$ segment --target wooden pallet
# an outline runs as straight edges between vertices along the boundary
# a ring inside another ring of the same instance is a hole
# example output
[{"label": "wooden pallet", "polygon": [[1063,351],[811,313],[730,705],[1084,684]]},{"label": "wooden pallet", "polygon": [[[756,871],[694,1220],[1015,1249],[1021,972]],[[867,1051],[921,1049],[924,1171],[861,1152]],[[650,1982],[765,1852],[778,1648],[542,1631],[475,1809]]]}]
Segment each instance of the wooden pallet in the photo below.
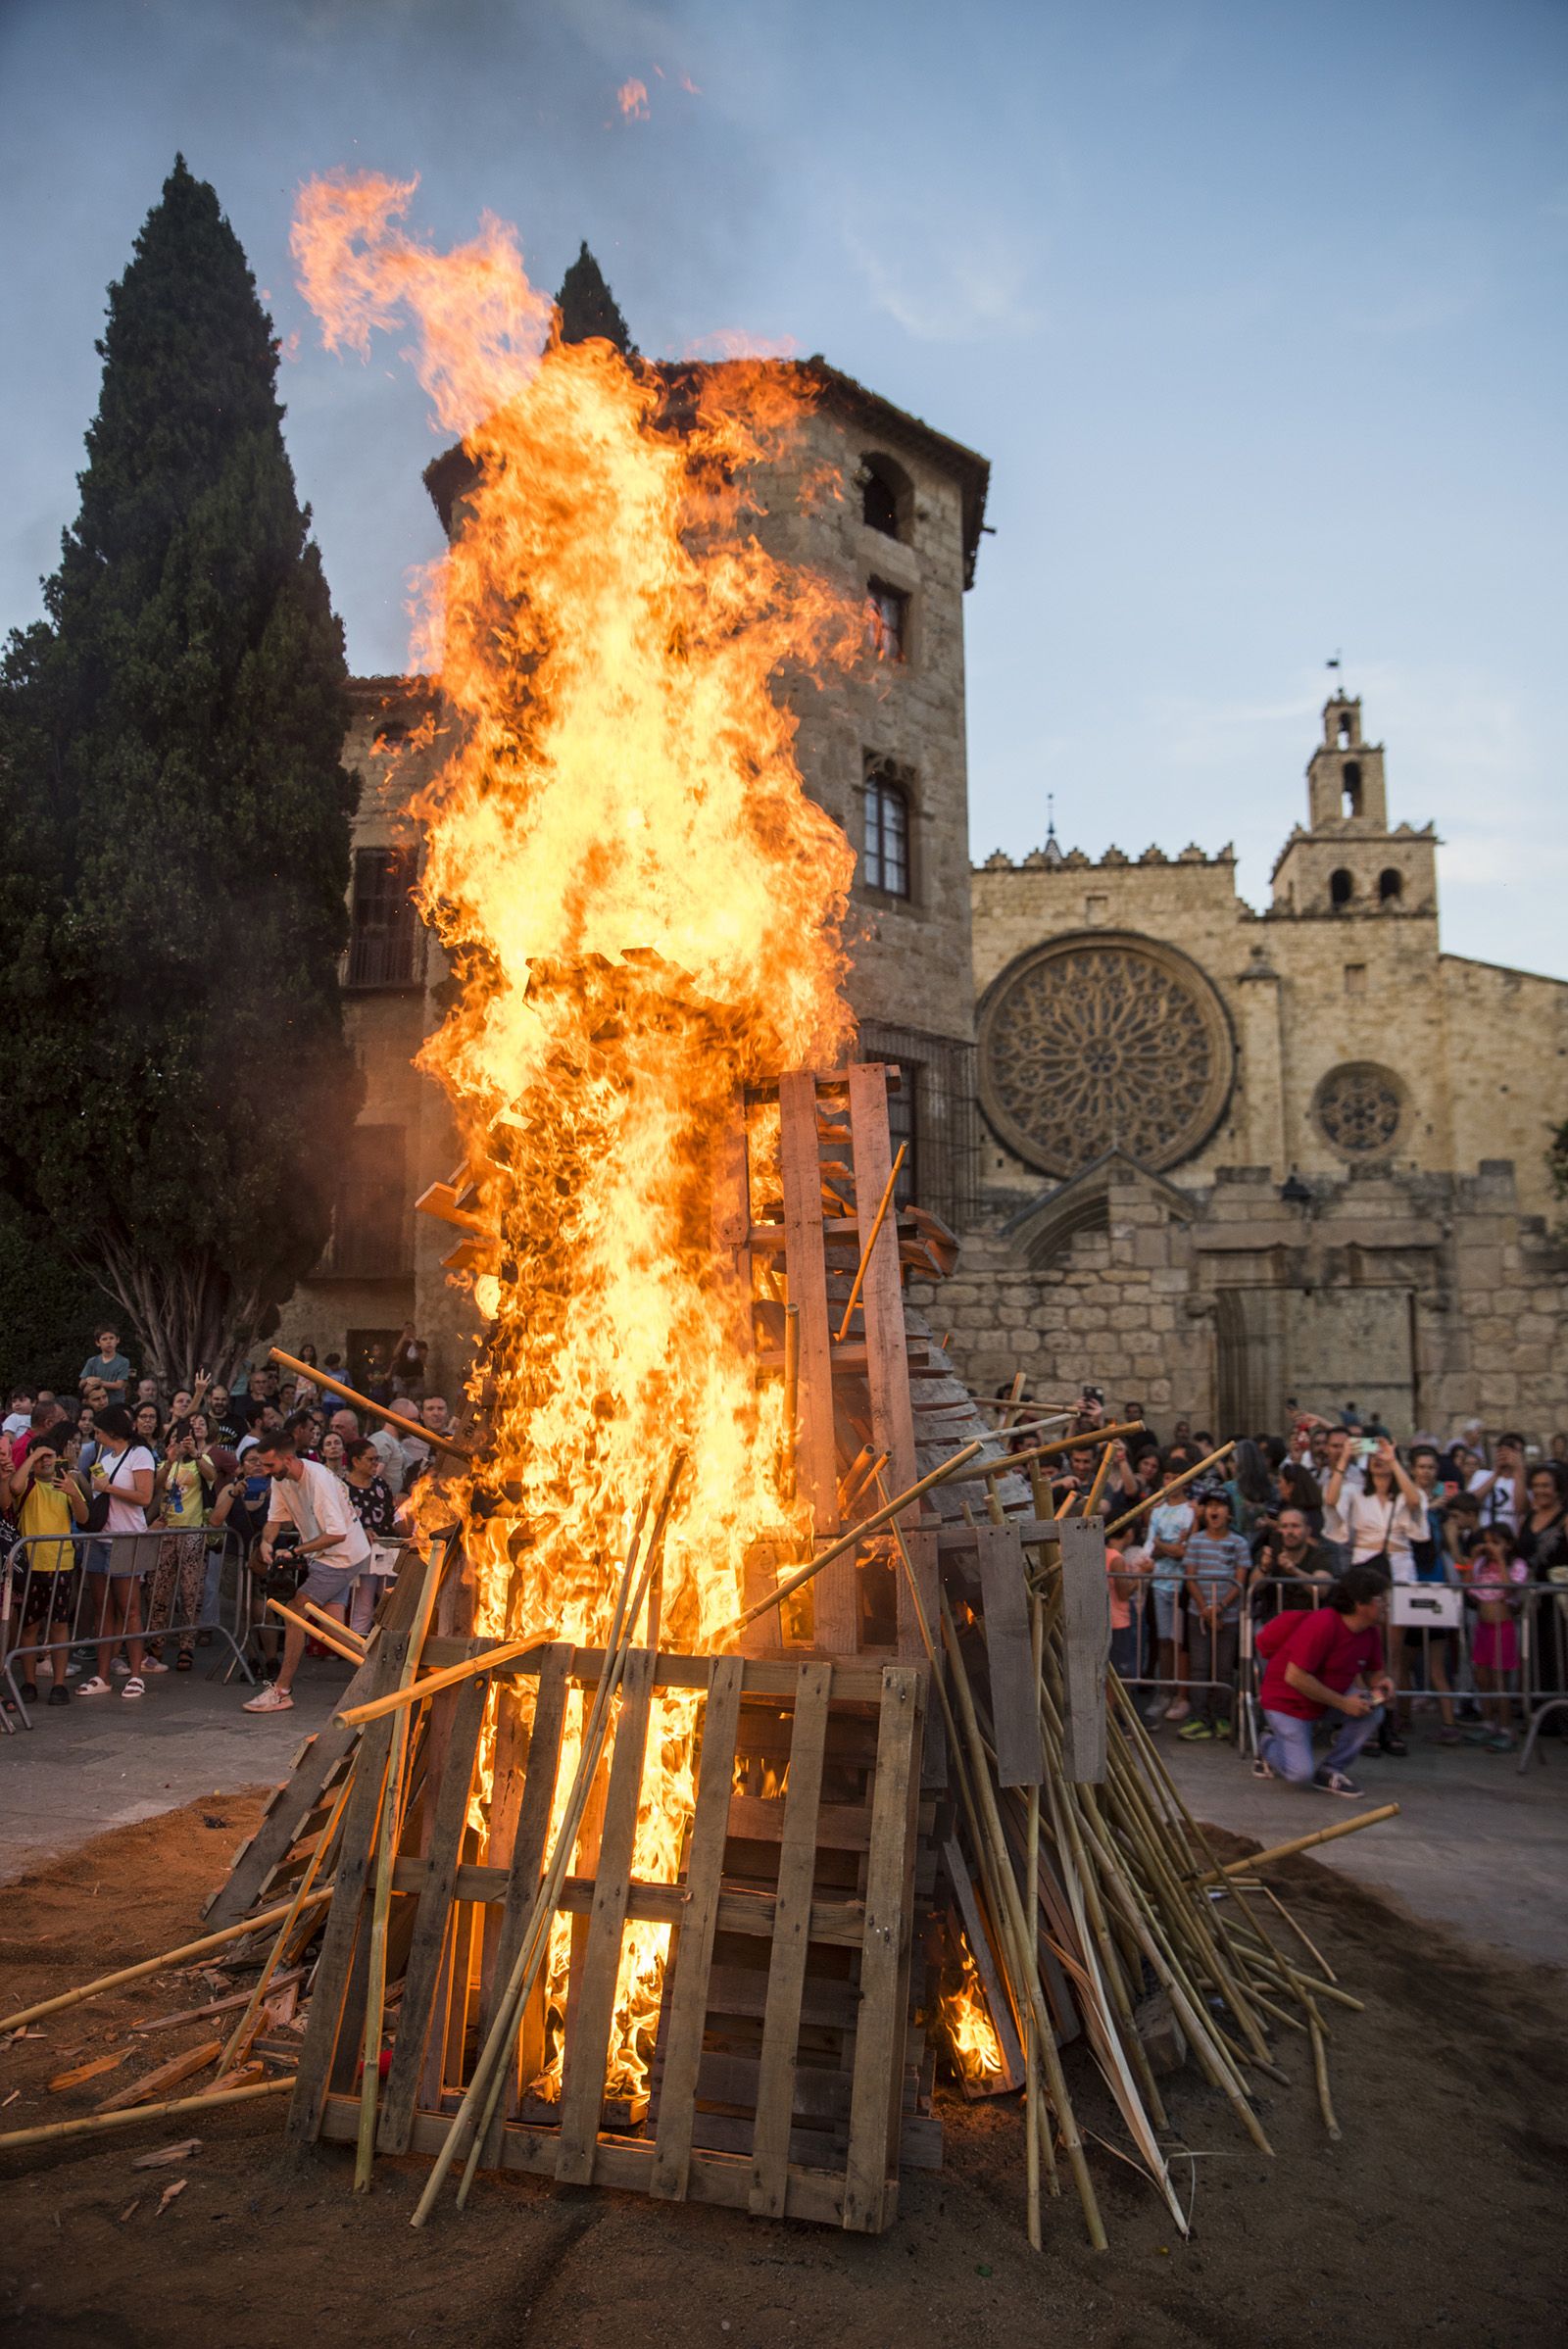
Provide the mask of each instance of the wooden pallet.
[{"label": "wooden pallet", "polygon": [[[542,1983],[524,2014],[483,2166],[879,2231],[895,2217],[900,2159],[939,2159],[936,2124],[918,2109],[930,2070],[910,2016],[924,1675],[919,1666],[656,1655],[632,1651],[607,1765],[558,1905],[574,1923],[565,2015],[546,2010]],[[394,1864],[388,1944],[403,1979],[375,2133],[380,2151],[436,2151],[444,2139],[546,1867],[552,1803],[574,1691],[596,1686],[603,1657],[560,1644],[507,1671],[497,1730],[495,1789],[483,1832],[466,1825],[488,1683],[473,1679],[455,1690],[444,1753],[427,1758]],[[289,2118],[294,2140],[356,2138],[373,1875],[368,1844],[351,1816]],[[674,1689],[698,1692],[701,1739],[695,1804],[676,1882],[634,1879],[632,1855],[649,1735],[658,1698]],[[604,2091],[623,1932],[629,1919],[671,1928],[645,2103],[606,2106]]]}]

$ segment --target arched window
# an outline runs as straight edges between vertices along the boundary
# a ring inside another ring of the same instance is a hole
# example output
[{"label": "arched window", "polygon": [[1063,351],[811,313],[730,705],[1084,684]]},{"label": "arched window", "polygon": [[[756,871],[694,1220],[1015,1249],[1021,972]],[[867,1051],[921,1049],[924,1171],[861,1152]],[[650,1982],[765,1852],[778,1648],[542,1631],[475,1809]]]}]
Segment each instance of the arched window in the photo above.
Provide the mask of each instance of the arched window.
[{"label": "arched window", "polygon": [[1353,877],[1347,868],[1338,868],[1331,874],[1330,881],[1331,905],[1338,909],[1348,905],[1353,895]]},{"label": "arched window", "polygon": [[878,452],[862,457],[861,469],[862,519],[866,526],[894,539],[907,538],[912,501],[912,488],[907,475],[893,460]]},{"label": "arched window", "polygon": [[1341,711],[1338,720],[1338,747],[1348,747],[1352,741],[1351,721],[1348,712]]},{"label": "arched window", "polygon": [[910,897],[909,804],[906,787],[894,770],[880,765],[869,768],[865,785],[864,852],[861,872],[864,886],[904,898]]},{"label": "arched window", "polygon": [[1402,896],[1403,877],[1398,869],[1390,867],[1381,872],[1378,885],[1380,901],[1385,904],[1398,903]]},{"label": "arched window", "polygon": [[1342,778],[1344,798],[1343,813],[1348,817],[1359,817],[1362,811],[1361,775],[1360,762],[1348,759],[1345,764]]}]

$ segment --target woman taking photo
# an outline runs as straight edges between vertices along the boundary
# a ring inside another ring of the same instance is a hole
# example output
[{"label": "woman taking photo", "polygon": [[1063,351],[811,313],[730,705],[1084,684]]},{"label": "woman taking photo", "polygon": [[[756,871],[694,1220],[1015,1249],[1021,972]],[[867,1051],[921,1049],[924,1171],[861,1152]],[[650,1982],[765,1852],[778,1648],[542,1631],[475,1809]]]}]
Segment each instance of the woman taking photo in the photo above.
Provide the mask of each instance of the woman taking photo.
[{"label": "woman taking photo", "polygon": [[[1568,1686],[1565,1659],[1568,1632],[1564,1609],[1568,1609],[1568,1472],[1557,1461],[1538,1462],[1529,1472],[1526,1503],[1513,1547],[1529,1568],[1531,1590],[1543,1594],[1529,1598],[1529,1628],[1534,1656],[1536,1689],[1543,1696],[1561,1694]],[[1557,1729],[1557,1716],[1544,1725],[1543,1735]]]},{"label": "woman taking photo", "polygon": [[[1324,1485],[1325,1536],[1349,1548],[1351,1564],[1379,1566],[1396,1585],[1419,1580],[1411,1545],[1429,1540],[1427,1513],[1421,1492],[1386,1436],[1370,1440],[1370,1452],[1362,1458],[1363,1484],[1358,1492],[1347,1481],[1352,1446],[1344,1446]],[[1400,1756],[1408,1751],[1394,1705],[1385,1714],[1379,1737],[1380,1749]],[[1396,1672],[1403,1683],[1405,1651],[1402,1641],[1392,1649]]]}]

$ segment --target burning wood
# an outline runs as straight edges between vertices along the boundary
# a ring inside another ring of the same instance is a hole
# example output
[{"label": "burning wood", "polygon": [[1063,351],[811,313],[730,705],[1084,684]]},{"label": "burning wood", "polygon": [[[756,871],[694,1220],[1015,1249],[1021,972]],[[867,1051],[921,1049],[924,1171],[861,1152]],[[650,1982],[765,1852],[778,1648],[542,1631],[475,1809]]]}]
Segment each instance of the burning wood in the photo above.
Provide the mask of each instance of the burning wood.
[{"label": "burning wood", "polygon": [[[1272,2067],[1267,2022],[1302,2012],[1346,1993],[1301,1971],[1242,1902],[1213,1907],[1200,1872],[1212,1864],[1121,1691],[1107,1721],[1101,1521],[1049,1517],[1038,1469],[1077,1437],[1008,1454],[903,1305],[902,1277],[952,1271],[953,1236],[897,1196],[882,1067],[852,1063],[839,927],[854,857],[803,790],[775,672],[855,654],[859,613],[765,556],[745,528],[747,483],[808,396],[792,371],[738,364],[671,379],[601,343],[560,345],[506,229],[443,257],[404,233],[410,187],[365,178],[306,189],[294,248],[329,341],[356,348],[407,311],[421,377],[471,464],[464,517],[431,598],[450,756],[424,803],[423,906],[453,964],[457,1001],[423,1059],[449,1094],[466,1164],[420,1203],[463,1236],[450,1263],[487,1324],[464,1439],[428,1491],[419,1546],[382,1608],[347,1697],[240,1858],[220,1914],[293,1887],[236,2030],[190,2064],[296,2063],[289,2133],[355,2142],[361,2187],[378,2152],[433,2154],[418,2224],[461,2160],[460,2203],[478,2170],[499,2167],[877,2230],[895,2215],[900,2162],[939,2159],[926,2029],[942,2031],[968,2084],[1026,2084],[1029,2233],[1062,2158],[1096,2245],[1105,2238],[1060,2048],[1082,2040],[1141,2159],[1183,2226],[1156,2131],[1167,2116],[1137,2024],[1148,1985],[1163,1988],[1196,2063],[1263,2151],[1248,2075]],[[260,2036],[270,1985],[310,1966],[304,2039]]]}]

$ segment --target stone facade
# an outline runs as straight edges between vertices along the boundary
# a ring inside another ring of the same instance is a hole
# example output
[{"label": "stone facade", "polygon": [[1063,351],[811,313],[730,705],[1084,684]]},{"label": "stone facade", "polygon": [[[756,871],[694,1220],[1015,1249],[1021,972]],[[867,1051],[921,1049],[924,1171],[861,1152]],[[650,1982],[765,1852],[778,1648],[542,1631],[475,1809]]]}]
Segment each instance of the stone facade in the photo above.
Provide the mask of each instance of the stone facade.
[{"label": "stone facade", "polygon": [[1547,1140],[1568,1109],[1568,984],[1471,961],[1441,951],[1433,830],[1388,824],[1384,750],[1362,742],[1359,703],[1334,699],[1308,768],[1308,823],[1294,830],[1274,868],[1270,908],[1259,915],[1236,896],[1232,853],[1064,855],[1054,839],[1017,864],[997,855],[972,876],[983,1132],[979,1210],[966,1236],[959,1280],[929,1301],[973,1383],[992,1387],[1022,1367],[1034,1392],[1066,1401],[1084,1380],[1147,1406],[1157,1424],[1181,1415],[1225,1432],[1281,1428],[1291,1405],[1335,1409],[1350,1396],[1396,1427],[1445,1426],[1474,1410],[1544,1434],[1568,1421],[1568,1258],[1548,1238]]}]

